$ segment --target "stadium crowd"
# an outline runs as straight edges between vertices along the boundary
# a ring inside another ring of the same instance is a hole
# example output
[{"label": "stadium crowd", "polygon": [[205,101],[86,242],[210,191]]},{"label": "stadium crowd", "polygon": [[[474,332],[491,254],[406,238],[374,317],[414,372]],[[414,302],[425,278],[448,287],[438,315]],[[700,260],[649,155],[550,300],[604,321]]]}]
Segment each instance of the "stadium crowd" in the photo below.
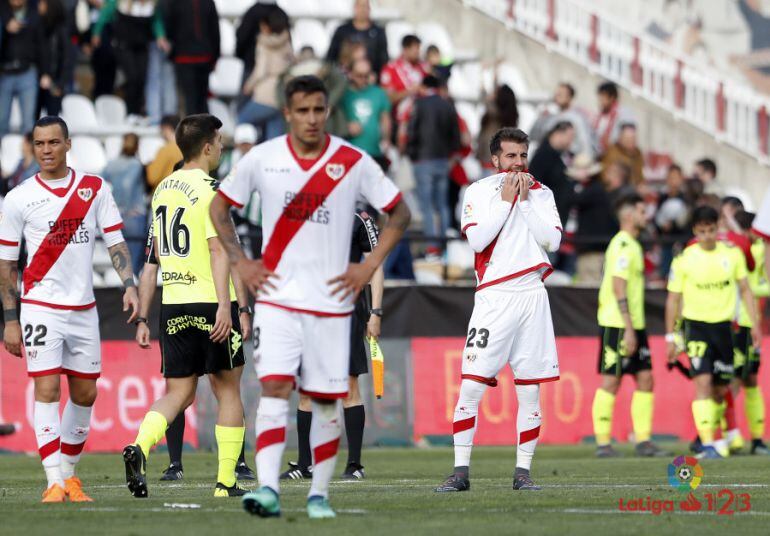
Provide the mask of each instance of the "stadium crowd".
[{"label": "stadium crowd", "polygon": [[[542,103],[534,125],[520,125],[516,94],[510,86],[494,82],[494,91],[484,97],[486,109],[477,128],[471,129],[455,109],[448,87],[453,64],[434,43],[424,43],[414,34],[402,38],[400,57],[389,58],[386,31],[372,19],[368,0],[356,0],[351,18],[335,29],[326,57],[317,57],[313,47],[306,46],[294,53],[289,15],[275,3],[257,2],[241,17],[236,32],[235,54],[244,65],[232,147],[217,175],[222,179],[252,146],[285,133],[282,96],[287,81],[298,75],[317,74],[329,88],[331,112],[328,132],[346,138],[369,153],[405,191],[422,225],[392,255],[385,270],[388,277],[414,279],[413,254],[429,262],[448,263],[446,241],[460,237],[460,197],[464,187],[482,177],[465,163],[469,157],[477,159],[485,175],[493,173],[488,144],[491,134],[503,126],[529,128],[531,173],[554,191],[566,236],[561,248],[551,259],[557,269],[570,276],[562,279],[595,286],[600,282],[603,253],[618,228],[612,205],[631,190],[640,193],[648,204],[648,225],[641,241],[652,245],[647,252],[648,275],[665,279],[674,253],[689,239],[689,217],[694,207],[705,202],[717,205],[728,193],[746,202],[744,192],[729,191],[719,182],[715,160],[706,157],[689,166],[658,158],[656,169],[666,168],[664,178],[654,172],[648,152],[659,148],[639,146],[634,111],[621,102],[617,85],[607,81],[597,88],[597,108],[592,111],[575,106],[575,88],[568,82],[559,83],[551,101]],[[112,183],[138,260],[146,229],[149,193],[182,157],[172,135],[180,116],[208,111],[209,77],[221,55],[219,18],[214,0],[2,0],[0,7],[0,137],[10,131],[12,100],[18,100],[24,137],[22,156],[15,169],[3,169],[2,194],[37,171],[31,152],[30,127],[41,113],[60,115],[64,95],[77,91],[93,98],[118,93],[125,100],[129,122],[137,126],[158,125],[165,143],[149,166],[143,166],[137,157],[138,139],[133,133],[125,135],[119,157],[109,162],[103,174]],[[258,253],[260,214],[258,206],[249,206],[240,213],[240,231],[251,237],[251,250]],[[90,65],[90,77],[81,76],[84,64]]]}]

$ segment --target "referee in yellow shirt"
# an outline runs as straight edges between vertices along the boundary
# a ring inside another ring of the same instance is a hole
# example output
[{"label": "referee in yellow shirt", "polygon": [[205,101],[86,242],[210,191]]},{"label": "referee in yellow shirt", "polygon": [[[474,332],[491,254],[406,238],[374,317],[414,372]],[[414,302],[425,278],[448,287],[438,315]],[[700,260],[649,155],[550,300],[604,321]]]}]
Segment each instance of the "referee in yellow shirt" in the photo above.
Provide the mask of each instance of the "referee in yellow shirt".
[{"label": "referee in yellow shirt", "polygon": [[650,457],[670,455],[660,449],[651,441],[653,409],[653,383],[651,357],[645,328],[644,295],[644,265],[643,250],[637,238],[646,225],[645,206],[644,200],[636,193],[620,199],[616,207],[620,230],[612,239],[606,251],[602,281],[599,293],[598,322],[600,327],[599,373],[602,377],[602,384],[595,394],[592,410],[594,429],[597,445],[596,455],[601,458],[620,456],[611,445],[612,420],[616,394],[624,374],[634,374],[637,387],[632,397],[631,414],[636,444],[635,451],[638,456]]},{"label": "referee in yellow shirt", "polygon": [[722,437],[721,421],[724,411],[721,404],[734,372],[731,324],[736,310],[738,290],[752,323],[751,334],[754,348],[761,345],[761,333],[757,319],[755,303],[747,278],[748,274],[745,260],[739,248],[717,241],[718,212],[713,207],[700,206],[693,213],[692,230],[697,242],[687,247],[673,263],[668,282],[668,294],[665,313],[667,350],[669,362],[674,362],[677,357],[674,329],[680,309],[683,317],[686,350],[690,360],[690,371],[695,387],[695,399],[691,405],[696,428],[703,445],[703,451],[699,456],[705,458],[721,458],[729,455],[727,440]]},{"label": "referee in yellow shirt", "polygon": [[[184,158],[184,166],[166,178],[156,188],[152,201],[154,246],[162,275],[161,337],[162,371],[166,379],[167,393],[153,404],[141,423],[135,442],[125,447],[123,451],[128,488],[135,497],[147,497],[146,462],[152,447],[162,439],[169,424],[194,401],[199,375],[207,374],[218,403],[218,416],[215,432],[218,449],[219,467],[214,497],[242,496],[246,491],[236,485],[235,468],[241,449],[245,432],[239,384],[244,363],[243,341],[240,331],[239,310],[230,274],[229,260],[209,217],[209,206],[215,195],[214,182],[208,173],[218,166],[222,150],[221,121],[209,114],[187,116],[177,127],[176,139]],[[138,322],[146,325],[150,301],[145,299]],[[149,345],[149,329],[136,334],[142,346]]]}]

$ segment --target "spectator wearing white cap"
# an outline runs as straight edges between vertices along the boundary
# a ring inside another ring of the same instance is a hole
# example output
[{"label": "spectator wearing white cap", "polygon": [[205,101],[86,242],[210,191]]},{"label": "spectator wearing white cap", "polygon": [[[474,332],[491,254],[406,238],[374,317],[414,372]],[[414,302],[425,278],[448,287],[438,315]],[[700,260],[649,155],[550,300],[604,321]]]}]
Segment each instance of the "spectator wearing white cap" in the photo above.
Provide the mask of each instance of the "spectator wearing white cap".
[{"label": "spectator wearing white cap", "polygon": [[234,146],[232,151],[223,155],[218,171],[218,176],[223,179],[232,171],[237,163],[250,149],[256,145],[258,136],[256,128],[252,125],[247,123],[241,123],[236,126],[233,137]]}]

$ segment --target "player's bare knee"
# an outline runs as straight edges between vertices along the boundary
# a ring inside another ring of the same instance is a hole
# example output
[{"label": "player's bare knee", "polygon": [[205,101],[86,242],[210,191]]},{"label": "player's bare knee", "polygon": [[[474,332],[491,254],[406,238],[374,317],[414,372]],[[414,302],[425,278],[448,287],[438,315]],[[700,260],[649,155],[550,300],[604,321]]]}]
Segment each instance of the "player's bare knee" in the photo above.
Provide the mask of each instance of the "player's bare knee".
[{"label": "player's bare knee", "polygon": [[271,380],[261,382],[262,388],[262,396],[274,398],[279,398],[288,400],[293,389],[293,384],[291,382]]},{"label": "player's bare knee", "polygon": [[615,376],[606,375],[602,375],[602,382],[601,389],[615,396],[620,386],[620,379]]},{"label": "player's bare knee", "polygon": [[51,375],[49,376],[43,376],[35,378],[34,387],[35,400],[40,402],[51,403],[59,401],[61,395],[59,377],[58,375]]},{"label": "player's bare knee", "polygon": [[302,411],[308,412],[312,411],[312,399],[308,395],[300,394],[299,398],[298,409]]},{"label": "player's bare knee", "polygon": [[77,390],[70,390],[70,397],[71,401],[79,406],[88,407],[94,406],[97,396],[97,389],[95,381],[92,386],[88,387],[82,386]]},{"label": "player's bare knee", "polygon": [[648,372],[637,374],[636,381],[637,390],[643,392],[652,392],[653,390],[654,382],[652,374]]}]

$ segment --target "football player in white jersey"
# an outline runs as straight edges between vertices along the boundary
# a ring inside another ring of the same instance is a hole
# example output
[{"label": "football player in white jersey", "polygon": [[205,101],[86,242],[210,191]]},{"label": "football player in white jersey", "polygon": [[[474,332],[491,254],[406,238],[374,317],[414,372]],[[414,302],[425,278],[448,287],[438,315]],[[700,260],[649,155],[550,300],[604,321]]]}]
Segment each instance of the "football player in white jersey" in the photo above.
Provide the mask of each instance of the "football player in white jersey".
[{"label": "football player in white jersey", "polygon": [[[279,474],[284,447],[290,395],[295,381],[301,392],[311,397],[313,414],[310,437],[314,469],[307,507],[310,518],[327,518],[336,516],[328,502],[328,485],[333,473],[340,436],[339,400],[347,396],[349,363],[350,317],[356,295],[368,282],[389,251],[396,245],[407,226],[411,215],[398,190],[372,158],[341,139],[325,133],[328,104],[326,87],[316,76],[300,76],[287,83],[285,116],[290,133],[257,146],[244,156],[229,179],[225,180],[211,206],[211,218],[236,270],[257,299],[253,334],[256,369],[263,387],[257,414],[257,470],[261,488],[243,497],[244,508],[263,517],[280,515]],[[380,242],[362,264],[348,263],[355,205],[360,195],[380,211],[389,213],[388,222],[380,236]],[[229,211],[230,205],[243,206],[256,190],[262,202],[264,236],[262,260],[255,261],[246,259],[237,241]]]},{"label": "football player in white jersey", "polygon": [[553,271],[546,253],[558,250],[562,229],[552,192],[527,173],[528,136],[517,128],[503,128],[491,138],[490,147],[493,162],[499,173],[476,182],[467,189],[463,202],[462,229],[476,254],[475,267],[477,282],[474,307],[463,352],[461,388],[453,419],[455,471],[435,490],[439,493],[470,490],[469,469],[471,452],[480,402],[486,389],[497,385],[496,376],[507,363],[513,371],[518,402],[517,422],[518,444],[513,490],[539,490],[530,477],[530,467],[540,430],[541,416],[539,384],[559,380],[559,368],[549,303],[543,280]]},{"label": "football player in white jersey", "polygon": [[[92,285],[94,240],[99,233],[108,247],[114,267],[124,284],[123,310],[133,309],[129,321],[133,321],[138,312],[138,300],[129,250],[120,230],[123,224],[108,183],[98,176],[77,172],[67,167],[66,156],[71,144],[66,123],[61,118],[48,116],[38,120],[33,130],[34,153],[41,171],[9,192],[3,204],[0,225],[0,293],[5,321],[4,346],[13,355],[26,358],[28,374],[34,379],[34,427],[40,454],[48,482],[42,502],[91,502],[74,471],[88,435],[92,409],[97,393],[96,381],[102,371],[98,319]],[[21,315],[17,314],[18,260],[22,238],[26,244],[28,255],[21,288]],[[70,395],[60,419],[60,374],[67,375]]]}]

